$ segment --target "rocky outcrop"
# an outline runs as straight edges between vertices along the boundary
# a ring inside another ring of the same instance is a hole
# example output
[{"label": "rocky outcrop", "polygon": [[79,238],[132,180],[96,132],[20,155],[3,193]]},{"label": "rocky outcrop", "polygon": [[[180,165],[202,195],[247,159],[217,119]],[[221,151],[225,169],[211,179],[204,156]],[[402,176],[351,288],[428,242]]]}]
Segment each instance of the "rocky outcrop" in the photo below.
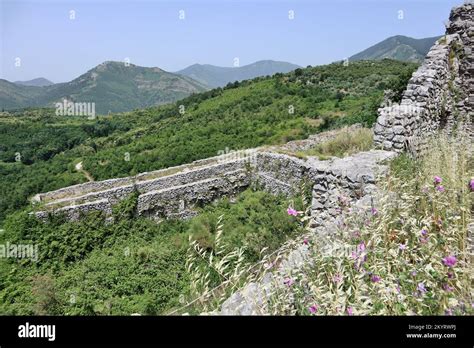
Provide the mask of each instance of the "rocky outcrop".
[{"label": "rocky outcrop", "polygon": [[447,28],[446,35],[438,40],[428,53],[425,60],[421,66],[412,76],[400,104],[388,105],[380,109],[378,118],[374,130],[374,143],[382,149],[400,152],[406,149],[416,153],[424,149],[429,135],[440,129],[444,129],[450,132],[456,127],[465,127],[472,133],[472,118],[474,107],[474,4],[465,4],[452,10]]}]

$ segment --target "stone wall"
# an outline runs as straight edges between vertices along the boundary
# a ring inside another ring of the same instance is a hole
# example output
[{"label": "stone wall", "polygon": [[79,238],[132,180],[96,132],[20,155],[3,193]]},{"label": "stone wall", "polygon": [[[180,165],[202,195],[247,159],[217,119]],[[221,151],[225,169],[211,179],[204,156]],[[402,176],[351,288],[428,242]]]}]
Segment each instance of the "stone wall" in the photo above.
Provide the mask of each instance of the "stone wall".
[{"label": "stone wall", "polygon": [[315,227],[338,214],[335,202],[341,199],[355,200],[369,193],[377,175],[385,169],[382,162],[393,157],[396,153],[378,150],[364,152],[343,159],[335,158],[323,162],[314,157],[302,159],[284,154],[255,149],[247,151],[245,156],[236,156],[236,158],[216,157],[211,161],[192,165],[175,167],[155,178],[150,178],[150,173],[140,174],[141,181],[135,177],[78,185],[44,194],[49,200],[41,206],[42,210],[35,213],[38,218],[46,219],[49,214],[64,214],[68,219],[77,220],[83,214],[96,210],[104,212],[106,216],[111,216],[113,206],[134,192],[138,193],[137,214],[154,219],[171,218],[188,218],[196,215],[196,209],[224,196],[231,197],[252,186],[274,194],[283,194],[288,196],[298,194],[305,184],[307,189],[312,190],[312,202],[311,211]]},{"label": "stone wall", "polygon": [[472,116],[474,108],[474,16],[474,4],[465,4],[452,10],[447,28],[446,35],[437,41],[427,55],[425,60],[421,66],[412,76],[400,104],[389,105],[379,109],[379,116],[374,127],[374,142],[378,147],[399,152],[406,150],[416,153],[424,149],[429,135],[440,129],[444,129],[449,132],[460,126],[466,128],[472,133]]}]

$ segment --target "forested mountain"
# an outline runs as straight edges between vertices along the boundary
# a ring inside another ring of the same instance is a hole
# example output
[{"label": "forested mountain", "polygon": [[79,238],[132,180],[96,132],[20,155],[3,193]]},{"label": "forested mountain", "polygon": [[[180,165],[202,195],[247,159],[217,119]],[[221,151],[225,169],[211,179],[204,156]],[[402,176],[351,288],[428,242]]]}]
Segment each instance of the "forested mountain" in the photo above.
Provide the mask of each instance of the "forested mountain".
[{"label": "forested mountain", "polygon": [[411,62],[421,62],[435,42],[441,36],[420,39],[416,39],[404,36],[398,35],[386,39],[349,58],[350,61],[365,60],[392,59]]},{"label": "forested mountain", "polygon": [[75,79],[66,83],[60,83],[42,87],[25,86],[12,83],[5,80],[0,80],[0,109],[14,109],[34,106],[53,107],[56,102],[61,102],[65,99],[79,103],[95,103],[95,113],[104,114],[111,112],[120,112],[173,102],[192,94],[207,90],[206,86],[188,77],[167,72],[158,68],[152,68],[140,67],[132,64],[126,65],[122,62],[112,62],[108,61],[101,64]]}]

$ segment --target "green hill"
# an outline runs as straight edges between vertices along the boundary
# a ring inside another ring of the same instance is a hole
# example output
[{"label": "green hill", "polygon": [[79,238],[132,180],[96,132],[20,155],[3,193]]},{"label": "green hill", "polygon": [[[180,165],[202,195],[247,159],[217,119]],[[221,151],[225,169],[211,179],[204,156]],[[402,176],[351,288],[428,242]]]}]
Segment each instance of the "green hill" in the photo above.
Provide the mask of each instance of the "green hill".
[{"label": "green hill", "polygon": [[120,112],[172,102],[183,98],[191,94],[207,90],[208,88],[202,84],[189,78],[164,71],[158,68],[151,68],[141,67],[131,64],[127,66],[121,62],[105,62],[92,69],[70,82],[41,87],[24,86],[11,83],[5,80],[0,80],[0,109],[10,109],[39,106],[46,107],[53,107],[55,103],[66,100],[81,103],[95,103],[95,113],[104,114],[111,112]]},{"label": "green hill", "polygon": [[299,68],[299,66],[291,63],[268,60],[264,60],[240,67],[222,67],[205,64],[195,64],[175,73],[189,77],[211,87],[222,87],[232,82],[245,80],[263,76],[270,76],[276,73],[286,73]]},{"label": "green hill", "polygon": [[283,143],[291,140],[305,138],[309,135],[330,128],[358,122],[368,125],[373,123],[385,89],[390,88],[403,89],[415,68],[415,64],[386,60],[372,62],[356,62],[346,67],[341,64],[336,64],[296,70],[287,74],[277,74],[272,77],[254,79],[190,96],[175,103],[126,113],[100,117],[94,121],[79,117],[56,116],[53,109],[29,110],[3,114],[0,118],[0,214],[0,220],[7,214],[25,206],[28,198],[37,193],[55,189],[88,180],[73,168],[75,164],[82,161],[84,167],[96,180],[124,176],[185,163],[215,155],[226,148],[233,150],[256,147],[261,145]]},{"label": "green hill", "polygon": [[422,62],[429,50],[440,36],[420,39],[416,39],[404,36],[398,35],[389,38],[368,48],[360,53],[356,54],[349,58],[350,61],[365,60],[393,59],[402,61],[413,62]]}]

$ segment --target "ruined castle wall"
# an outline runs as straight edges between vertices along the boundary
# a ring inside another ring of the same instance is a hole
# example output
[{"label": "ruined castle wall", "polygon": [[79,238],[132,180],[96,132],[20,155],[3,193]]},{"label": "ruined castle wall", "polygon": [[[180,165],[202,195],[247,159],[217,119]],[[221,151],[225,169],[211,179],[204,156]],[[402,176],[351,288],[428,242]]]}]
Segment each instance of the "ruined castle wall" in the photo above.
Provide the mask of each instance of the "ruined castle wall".
[{"label": "ruined castle wall", "polygon": [[427,55],[425,60],[421,66],[413,75],[403,95],[401,103],[388,106],[379,109],[379,116],[374,127],[374,139],[375,145],[386,150],[392,150],[400,152],[406,149],[416,153],[424,149],[429,136],[441,128],[451,132],[454,126],[461,124],[472,131],[472,124],[470,118],[474,109],[473,63],[474,21],[474,5],[466,4],[452,10],[446,35],[437,41]]}]

